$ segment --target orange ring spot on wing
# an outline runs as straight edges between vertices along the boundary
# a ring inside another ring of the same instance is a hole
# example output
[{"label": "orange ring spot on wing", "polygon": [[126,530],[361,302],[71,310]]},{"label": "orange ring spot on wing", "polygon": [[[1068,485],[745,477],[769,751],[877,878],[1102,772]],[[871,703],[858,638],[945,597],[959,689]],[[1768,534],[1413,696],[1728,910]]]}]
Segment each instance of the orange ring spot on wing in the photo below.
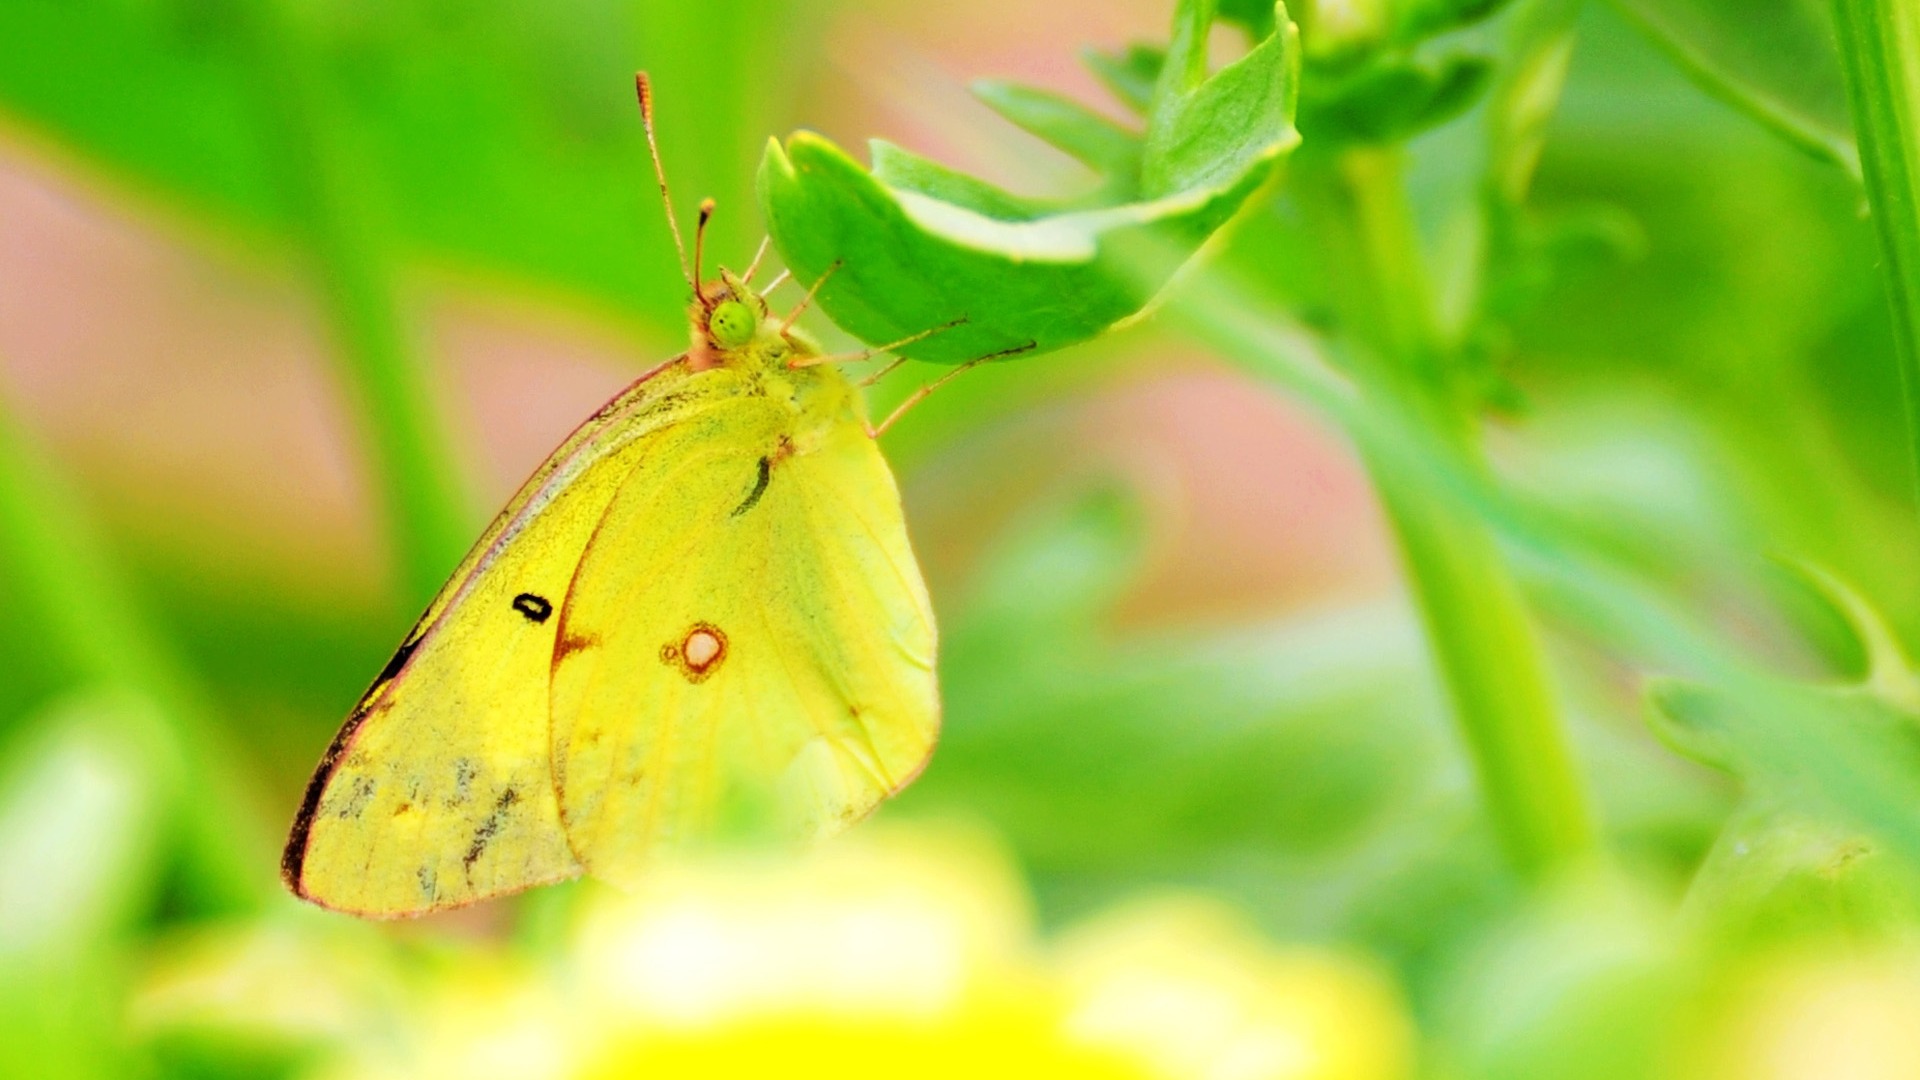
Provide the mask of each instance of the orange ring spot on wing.
[{"label": "orange ring spot on wing", "polygon": [[698,683],[709,677],[724,662],[729,650],[728,638],[722,630],[713,624],[702,621],[692,625],[677,643],[663,645],[660,652],[661,661],[676,667],[689,682]]}]

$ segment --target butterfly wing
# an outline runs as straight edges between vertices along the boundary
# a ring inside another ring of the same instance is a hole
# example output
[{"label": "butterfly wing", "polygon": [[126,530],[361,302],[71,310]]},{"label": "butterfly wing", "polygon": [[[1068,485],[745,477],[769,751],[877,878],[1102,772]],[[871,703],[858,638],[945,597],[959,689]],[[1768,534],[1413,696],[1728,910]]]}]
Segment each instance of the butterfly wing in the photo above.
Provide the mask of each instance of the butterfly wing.
[{"label": "butterfly wing", "polygon": [[324,906],[363,915],[391,917],[455,906],[575,875],[579,869],[566,843],[553,790],[549,753],[548,682],[560,606],[589,537],[636,459],[647,431],[672,420],[684,365],[669,363],[641,378],[586,423],[535,472],[477,543],[344,724],[311,781],[283,857],[283,876],[294,893]]},{"label": "butterfly wing", "polygon": [[809,436],[819,444],[795,450],[792,413],[761,398],[728,401],[646,439],[650,445],[610,506],[583,556],[561,612],[552,685],[554,775],[566,834],[577,857],[596,877],[631,882],[654,848],[745,819],[768,819],[822,833],[862,816],[918,773],[932,750],[938,726],[932,611],[907,539],[894,480],[871,440],[851,416]]}]

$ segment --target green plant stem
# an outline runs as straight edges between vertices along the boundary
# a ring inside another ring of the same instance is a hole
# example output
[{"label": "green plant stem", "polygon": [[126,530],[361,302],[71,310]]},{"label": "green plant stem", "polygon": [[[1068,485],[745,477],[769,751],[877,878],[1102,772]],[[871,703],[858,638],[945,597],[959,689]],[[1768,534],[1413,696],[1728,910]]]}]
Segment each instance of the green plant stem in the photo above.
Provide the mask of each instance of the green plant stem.
[{"label": "green plant stem", "polygon": [[169,655],[137,611],[129,589],[79,500],[44,453],[25,436],[4,409],[0,409],[0,564],[19,585],[29,612],[73,686],[129,693],[153,707],[126,711],[127,735],[140,749],[174,801],[196,901],[217,910],[250,910],[272,895],[274,876],[273,844],[259,826],[261,810],[240,779],[239,756],[210,719],[211,711],[194,682]]},{"label": "green plant stem", "polygon": [[[1535,625],[1489,529],[1456,501],[1392,465],[1394,456],[1362,432],[1354,434],[1392,525],[1452,709],[1470,751],[1491,817],[1513,866],[1535,880],[1590,857],[1595,845],[1595,827]],[[1361,253],[1360,274],[1347,303],[1348,319],[1378,358],[1359,380],[1381,408],[1433,433],[1472,469],[1484,466],[1471,416],[1449,390],[1418,231],[1405,195],[1402,154],[1397,148],[1348,150],[1333,164],[1335,195],[1325,206],[1339,215],[1353,249]]]},{"label": "green plant stem", "polygon": [[1907,417],[1908,443],[1916,488],[1920,491],[1920,127],[1920,14],[1920,8],[1910,0],[1834,0],[1838,43],[1847,78],[1868,197],[1880,244]]},{"label": "green plant stem", "polygon": [[1619,0],[1612,0],[1611,7],[1666,55],[1694,85],[1739,112],[1813,158],[1835,165],[1857,180],[1861,178],[1861,165],[1857,148],[1836,131],[1824,130],[1819,123],[1763,92],[1742,84],[1659,15],[1660,6]]},{"label": "green plant stem", "polygon": [[335,354],[373,453],[373,465],[410,612],[424,605],[464,553],[473,525],[445,419],[438,408],[426,367],[403,317],[391,270],[350,155],[340,150],[317,64],[306,42],[271,0],[258,5],[251,34],[270,157],[277,169],[288,209],[304,237],[322,293]]},{"label": "green plant stem", "polygon": [[1391,459],[1363,441],[1360,448],[1395,533],[1451,705],[1471,753],[1486,803],[1510,860],[1524,874],[1537,878],[1587,858],[1595,845],[1594,826],[1582,780],[1577,771],[1544,656],[1531,616],[1490,532],[1458,504],[1387,467]]}]

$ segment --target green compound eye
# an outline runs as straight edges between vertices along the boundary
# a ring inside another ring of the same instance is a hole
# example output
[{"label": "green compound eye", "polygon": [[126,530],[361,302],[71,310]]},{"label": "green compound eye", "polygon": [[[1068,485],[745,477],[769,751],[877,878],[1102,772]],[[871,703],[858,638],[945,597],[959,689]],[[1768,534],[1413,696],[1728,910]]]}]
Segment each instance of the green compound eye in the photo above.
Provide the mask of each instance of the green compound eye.
[{"label": "green compound eye", "polygon": [[753,340],[757,327],[757,318],[753,309],[741,301],[729,300],[718,304],[709,317],[708,329],[713,339],[720,347],[730,349],[743,347]]}]

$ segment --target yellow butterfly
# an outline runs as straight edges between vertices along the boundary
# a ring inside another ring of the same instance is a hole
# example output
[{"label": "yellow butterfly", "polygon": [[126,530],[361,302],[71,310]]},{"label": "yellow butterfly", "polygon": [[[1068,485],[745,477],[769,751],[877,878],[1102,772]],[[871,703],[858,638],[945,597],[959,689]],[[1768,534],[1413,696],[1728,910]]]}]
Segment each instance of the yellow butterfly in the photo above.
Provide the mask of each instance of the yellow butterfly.
[{"label": "yellow butterfly", "polygon": [[[296,895],[328,908],[370,917],[406,916],[459,905],[586,873],[630,883],[655,850],[749,813],[824,833],[863,816],[921,771],[938,735],[934,621],[891,475],[871,436],[858,390],[749,285],[754,270],[697,281],[708,203],[703,205],[692,267],[691,348],[644,375],[585,423],[533,474],[476,544],[345,722],[311,780],[283,857],[283,878]],[[645,76],[637,80],[654,166],[660,169]]]}]

